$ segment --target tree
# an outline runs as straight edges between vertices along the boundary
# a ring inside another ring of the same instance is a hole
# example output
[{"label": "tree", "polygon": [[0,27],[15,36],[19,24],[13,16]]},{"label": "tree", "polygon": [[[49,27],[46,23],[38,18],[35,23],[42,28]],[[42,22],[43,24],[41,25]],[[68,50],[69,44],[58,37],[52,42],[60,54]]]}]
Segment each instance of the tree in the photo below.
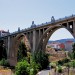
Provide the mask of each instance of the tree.
[{"label": "tree", "polygon": [[74,53],[75,51],[75,43],[71,46],[74,48],[72,49]]},{"label": "tree", "polygon": [[72,45],[73,49],[72,48],[73,52],[72,51],[73,54],[73,59],[75,59],[75,43]]},{"label": "tree", "polygon": [[4,41],[2,40],[0,40],[0,60],[4,59],[3,58],[7,59],[7,54],[6,49],[4,45]]},{"label": "tree", "polygon": [[33,57],[33,59],[36,63],[41,65],[41,69],[46,69],[48,67],[49,63],[48,54],[47,54],[41,50],[37,52],[34,52]]},{"label": "tree", "polygon": [[15,71],[16,75],[29,75],[30,71],[30,64],[25,60],[21,60],[23,61],[18,62],[15,68]]},{"label": "tree", "polygon": [[27,50],[25,44],[22,42],[20,42],[18,51],[17,56],[17,60],[19,61],[26,57],[27,55]]},{"label": "tree", "polygon": [[37,63],[31,59],[30,66],[30,75],[36,75],[39,70],[40,66],[41,68],[40,64]]},{"label": "tree", "polygon": [[62,68],[59,64],[58,69],[58,73],[62,73]]}]

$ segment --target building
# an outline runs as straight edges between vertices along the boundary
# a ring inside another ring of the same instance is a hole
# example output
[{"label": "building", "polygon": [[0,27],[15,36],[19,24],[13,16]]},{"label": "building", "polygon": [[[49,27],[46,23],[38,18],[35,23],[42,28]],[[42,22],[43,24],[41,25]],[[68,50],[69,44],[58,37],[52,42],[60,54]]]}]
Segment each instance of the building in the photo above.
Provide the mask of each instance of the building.
[{"label": "building", "polygon": [[53,42],[51,43],[46,45],[46,48],[50,48],[50,47],[54,49],[59,50],[65,49],[65,45],[62,43],[57,42]]},{"label": "building", "polygon": [[54,49],[57,50],[63,50],[70,51],[71,52],[73,47],[72,46],[75,41],[74,40],[74,39],[69,40],[71,39],[67,40],[66,40],[63,42],[64,41],[60,42],[61,41],[58,42],[54,41],[56,42],[51,42],[47,44],[46,48],[50,48],[49,47]]},{"label": "building", "polygon": [[8,31],[0,30],[0,37],[5,36],[9,34],[9,29]]},{"label": "building", "polygon": [[60,43],[59,46],[61,50],[65,50],[65,46],[64,43]]},{"label": "building", "polygon": [[74,42],[70,40],[68,41],[66,41],[65,44],[65,50],[68,51],[72,51],[72,46]]}]

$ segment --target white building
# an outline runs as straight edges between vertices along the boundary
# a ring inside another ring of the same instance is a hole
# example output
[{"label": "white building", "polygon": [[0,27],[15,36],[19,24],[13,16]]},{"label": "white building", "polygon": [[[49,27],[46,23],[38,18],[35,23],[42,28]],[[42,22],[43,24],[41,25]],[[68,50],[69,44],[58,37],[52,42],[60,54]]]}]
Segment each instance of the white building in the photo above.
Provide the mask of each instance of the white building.
[{"label": "white building", "polygon": [[46,48],[52,47],[50,48],[59,49],[60,49],[59,43],[50,43],[52,44],[48,44],[47,43]]},{"label": "white building", "polygon": [[5,36],[9,34],[9,31],[0,30],[0,37]]}]

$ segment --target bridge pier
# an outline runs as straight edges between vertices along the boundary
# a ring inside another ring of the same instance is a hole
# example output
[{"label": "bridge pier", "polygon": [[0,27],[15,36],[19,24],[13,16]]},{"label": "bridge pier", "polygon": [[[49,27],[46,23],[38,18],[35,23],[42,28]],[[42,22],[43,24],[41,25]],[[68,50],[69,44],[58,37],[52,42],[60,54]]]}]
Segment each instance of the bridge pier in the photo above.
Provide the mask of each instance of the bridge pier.
[{"label": "bridge pier", "polygon": [[14,44],[14,39],[12,37],[8,36],[8,48],[7,55],[7,59],[10,65],[11,66],[15,66],[17,62],[17,58],[15,48],[14,46],[15,42]]},{"label": "bridge pier", "polygon": [[34,52],[36,49],[36,31],[34,29],[33,34],[33,47],[32,51]]},{"label": "bridge pier", "polygon": [[8,42],[8,46],[7,49],[8,47],[7,53],[7,57],[9,57],[10,45],[10,36],[8,36],[8,40],[7,44]]}]

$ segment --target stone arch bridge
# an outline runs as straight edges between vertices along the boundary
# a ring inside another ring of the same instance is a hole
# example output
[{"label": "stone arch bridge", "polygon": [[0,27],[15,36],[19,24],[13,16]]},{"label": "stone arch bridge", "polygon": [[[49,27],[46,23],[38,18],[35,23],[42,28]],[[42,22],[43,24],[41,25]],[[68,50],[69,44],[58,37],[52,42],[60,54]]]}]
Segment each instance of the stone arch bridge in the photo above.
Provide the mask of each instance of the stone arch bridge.
[{"label": "stone arch bridge", "polygon": [[[32,24],[33,25],[29,28],[22,30],[20,30],[20,29],[16,32],[11,33],[6,36],[0,37],[1,40],[4,40],[5,45],[7,49],[7,57],[9,62],[11,66],[14,66],[17,62],[17,53],[19,42],[21,41],[22,37],[25,43],[27,48],[32,52],[36,51],[35,50],[39,51],[37,50],[45,50],[46,46],[47,43],[52,34],[58,29],[61,28],[66,28],[75,38],[75,15],[74,15],[67,17],[56,20],[55,21],[54,17],[51,18],[51,22],[42,23],[41,25],[35,25],[33,20]],[[59,34],[58,36],[60,36]]]}]

